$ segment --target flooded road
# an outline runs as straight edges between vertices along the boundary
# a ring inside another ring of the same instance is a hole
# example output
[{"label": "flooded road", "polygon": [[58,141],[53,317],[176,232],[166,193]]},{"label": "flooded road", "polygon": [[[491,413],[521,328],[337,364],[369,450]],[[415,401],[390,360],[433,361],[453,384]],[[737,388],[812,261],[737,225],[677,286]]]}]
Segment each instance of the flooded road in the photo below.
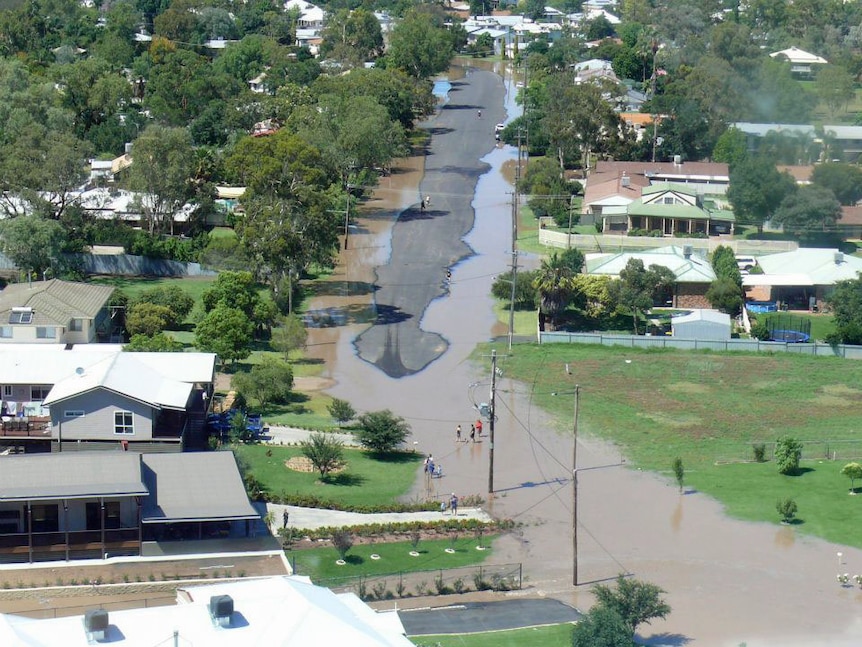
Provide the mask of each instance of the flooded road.
[{"label": "flooded road", "polygon": [[[681,495],[671,479],[627,468],[612,445],[592,439],[585,424],[578,447],[579,495],[579,588],[572,587],[571,436],[531,403],[531,385],[507,379],[505,356],[499,361],[494,497],[487,494],[489,464],[487,437],[475,443],[455,442],[456,424],[466,433],[477,417],[477,404],[488,401],[490,374],[488,357],[471,358],[477,344],[491,338],[497,326],[489,291],[494,276],[506,270],[511,259],[511,185],[500,169],[511,167],[516,151],[494,146],[493,126],[507,117],[503,106],[514,108],[514,83],[489,70],[455,68],[448,102],[426,125],[433,134],[428,154],[400,161],[393,175],[383,179],[351,230],[350,242],[327,286],[312,302],[308,316],[321,324],[309,332],[309,354],[324,361],[323,378],[332,382],[331,395],[350,401],[359,412],[389,408],[412,425],[410,443],[416,451],[433,454],[445,475],[426,488],[418,472],[413,497],[481,494],[490,513],[523,524],[495,544],[494,561],[522,563],[530,593],[555,597],[583,609],[592,603],[589,586],[627,572],[664,588],[673,611],[669,618],[641,627],[648,644],[693,645],[862,645],[862,618],[856,592],[835,585],[835,551],[841,551],[850,574],[862,571],[862,552],[803,536],[794,529],[727,519],[720,504],[696,492]],[[560,388],[567,391],[573,383],[549,346],[543,370],[560,375]],[[431,204],[423,214],[418,200],[431,194]],[[584,397],[589,397],[589,385],[582,385]]]}]

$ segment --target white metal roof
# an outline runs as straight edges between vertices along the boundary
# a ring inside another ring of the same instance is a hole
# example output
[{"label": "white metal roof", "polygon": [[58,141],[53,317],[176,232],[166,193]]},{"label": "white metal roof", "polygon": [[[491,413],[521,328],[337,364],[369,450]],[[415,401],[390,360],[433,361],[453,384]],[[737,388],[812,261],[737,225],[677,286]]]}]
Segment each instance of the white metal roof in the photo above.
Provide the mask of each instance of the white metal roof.
[{"label": "white metal roof", "polygon": [[800,248],[792,251],[758,256],[758,263],[763,271],[763,275],[753,274],[744,277],[743,285],[832,285],[839,281],[856,279],[862,270],[862,259],[841,253],[837,249],[815,248]]},{"label": "white metal roof", "polygon": [[792,63],[803,64],[828,64],[827,60],[817,55],[805,51],[794,46],[769,54],[770,57],[775,58],[781,57]]},{"label": "white metal roof", "polygon": [[704,321],[723,325],[730,326],[730,315],[715,310],[705,309],[696,309],[686,314],[674,316],[671,320],[671,325],[676,325],[682,323],[686,323]]},{"label": "white metal roof", "polygon": [[[186,588],[178,590],[178,605],[109,612],[110,629],[105,641],[129,647],[152,647],[159,644],[173,644],[175,630],[179,644],[212,647],[241,647],[258,646],[277,647],[347,645],[351,647],[412,647],[394,611],[378,613],[349,594],[338,595],[301,577],[272,577]],[[81,616],[41,620],[35,620],[7,614],[0,616],[0,639],[5,647],[31,647],[40,646],[89,647]],[[230,626],[222,628],[212,624],[208,610],[209,599],[216,595],[230,595],[235,603]]]},{"label": "white metal roof", "polygon": [[695,254],[686,257],[683,248],[676,246],[665,247],[637,252],[627,252],[592,256],[588,254],[586,262],[586,270],[587,274],[607,275],[617,277],[631,259],[640,259],[647,270],[653,264],[665,267],[672,271],[676,277],[677,282],[684,283],[710,283],[715,280],[715,274],[709,262],[705,259]]}]

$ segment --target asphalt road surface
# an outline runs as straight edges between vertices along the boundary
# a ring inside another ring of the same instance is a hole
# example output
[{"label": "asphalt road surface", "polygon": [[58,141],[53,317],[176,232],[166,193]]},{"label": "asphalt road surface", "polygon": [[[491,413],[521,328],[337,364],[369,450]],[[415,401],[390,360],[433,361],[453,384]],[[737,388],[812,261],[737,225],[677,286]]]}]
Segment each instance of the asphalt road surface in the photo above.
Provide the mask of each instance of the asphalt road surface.
[{"label": "asphalt road surface", "polygon": [[575,622],[581,618],[581,614],[573,607],[553,599],[528,599],[491,602],[478,602],[439,608],[400,611],[399,615],[408,636],[473,633]]}]

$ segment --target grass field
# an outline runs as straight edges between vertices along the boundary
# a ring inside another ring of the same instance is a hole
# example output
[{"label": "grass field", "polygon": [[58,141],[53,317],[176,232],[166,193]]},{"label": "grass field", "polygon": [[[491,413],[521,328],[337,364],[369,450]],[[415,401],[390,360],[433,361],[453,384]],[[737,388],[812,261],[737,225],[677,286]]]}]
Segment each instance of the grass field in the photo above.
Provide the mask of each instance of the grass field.
[{"label": "grass field", "polygon": [[286,468],[285,461],[293,457],[301,456],[301,448],[258,445],[241,445],[235,449],[238,457],[248,463],[251,473],[274,494],[280,493],[310,495],[325,500],[333,500],[352,505],[375,505],[394,501],[409,492],[423,458],[422,454],[398,453],[383,459],[375,459],[367,452],[357,449],[345,449],[344,453],[347,464],[343,472],[331,476],[329,481],[321,483],[318,473],[303,473]]},{"label": "grass field", "polygon": [[835,331],[834,319],[832,315],[824,314],[814,314],[792,312],[788,313],[765,313],[758,315],[758,319],[762,318],[765,322],[771,318],[789,315],[795,318],[800,318],[810,322],[810,332],[812,340],[823,341],[828,334]]},{"label": "grass field", "polygon": [[161,278],[146,277],[100,277],[92,279],[92,283],[111,285],[121,290],[133,299],[143,291],[162,286],[177,285],[189,294],[194,299],[196,304],[200,303],[203,292],[210,287],[215,280],[215,276],[196,277]]},{"label": "grass field", "polygon": [[433,635],[409,638],[418,646],[425,647],[569,647],[572,643],[573,624],[560,624],[547,626],[495,632],[487,632],[471,634],[441,635]]},{"label": "grass field", "polygon": [[[339,556],[334,547],[317,548],[289,552],[289,558],[299,574],[310,576],[315,583],[322,579],[383,575],[405,572],[465,567],[482,563],[493,554],[492,543],[495,536],[488,536],[483,541],[487,548],[483,551],[476,550],[477,540],[472,534],[462,534],[453,544],[450,539],[422,540],[417,547],[418,557],[409,554],[412,549],[410,541],[354,545],[350,550],[343,565],[336,564]],[[371,554],[379,555],[380,559],[372,561]],[[446,552],[447,547],[456,551],[450,554]]]},{"label": "grass field", "polygon": [[[537,313],[533,310],[515,310],[514,317],[514,329],[515,335],[533,335],[535,339],[537,327]],[[504,324],[508,331],[509,317],[509,303],[497,300],[494,305],[494,311],[498,320]]]},{"label": "grass field", "polygon": [[[800,505],[801,531],[862,547],[862,537],[853,532],[851,510],[857,499],[845,496],[850,482],[839,474],[844,464],[862,455],[862,389],[857,387],[860,364],[851,360],[786,355],[659,351],[560,344],[532,345],[518,345],[499,365],[509,377],[523,381],[533,393],[533,402],[556,415],[561,432],[571,427],[571,397],[555,398],[549,394],[567,383],[581,385],[580,432],[615,441],[633,464],[669,474],[672,458],[680,456],[687,472],[686,483],[721,500],[733,516],[777,522],[775,502],[779,496],[793,496]],[[785,434],[805,441],[805,467],[814,469],[794,478],[779,475],[774,463],[724,465],[753,459],[752,443],[771,443]],[[571,366],[572,376],[565,375],[565,363]],[[836,454],[837,460],[825,459]]]}]

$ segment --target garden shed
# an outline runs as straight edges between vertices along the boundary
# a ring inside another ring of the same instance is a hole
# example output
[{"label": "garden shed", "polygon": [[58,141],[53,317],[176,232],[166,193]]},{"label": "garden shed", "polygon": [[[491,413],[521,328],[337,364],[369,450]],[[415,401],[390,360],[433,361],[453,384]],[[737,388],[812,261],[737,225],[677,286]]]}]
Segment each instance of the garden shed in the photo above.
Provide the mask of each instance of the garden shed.
[{"label": "garden shed", "polygon": [[731,339],[731,319],[729,315],[715,310],[699,309],[683,315],[673,317],[671,321],[672,336],[687,339],[718,341]]}]

